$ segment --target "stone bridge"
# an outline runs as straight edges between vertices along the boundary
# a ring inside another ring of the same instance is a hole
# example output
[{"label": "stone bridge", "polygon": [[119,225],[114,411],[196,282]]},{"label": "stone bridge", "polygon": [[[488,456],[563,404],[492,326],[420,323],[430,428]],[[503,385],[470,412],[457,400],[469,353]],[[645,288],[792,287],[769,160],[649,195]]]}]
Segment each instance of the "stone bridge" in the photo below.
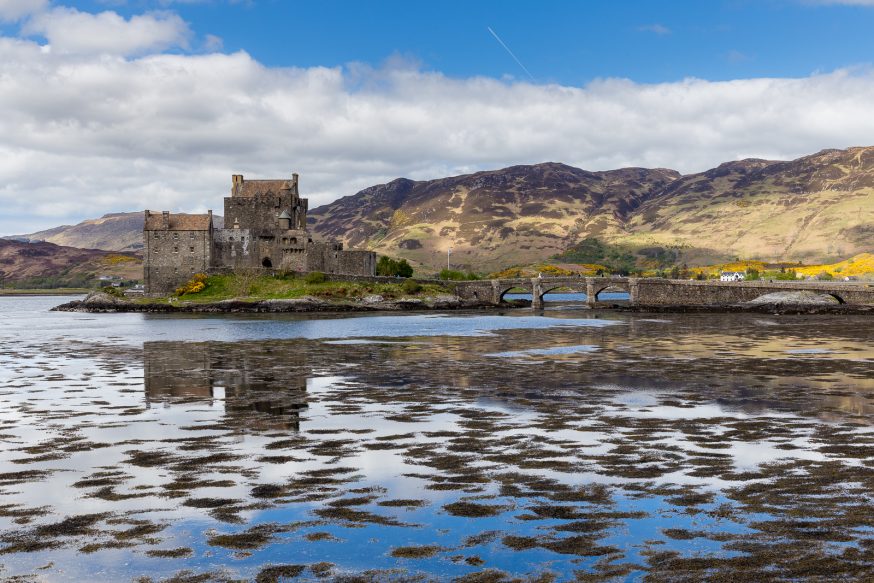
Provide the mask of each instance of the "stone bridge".
[{"label": "stone bridge", "polygon": [[597,305],[599,293],[606,290],[627,292],[634,298],[634,285],[638,280],[632,278],[612,277],[569,277],[525,278],[499,279],[463,282],[456,283],[456,293],[460,298],[495,304],[501,303],[508,292],[530,293],[532,297],[532,308],[542,308],[544,295],[557,289],[586,294],[588,305]]},{"label": "stone bridge", "polygon": [[543,295],[557,289],[585,293],[590,307],[600,304],[599,295],[603,290],[628,292],[630,304],[640,306],[713,306],[734,304],[753,300],[765,294],[784,291],[809,291],[833,296],[839,303],[853,305],[874,305],[874,285],[849,282],[797,281],[760,281],[738,282],[672,280],[657,278],[593,277],[572,277],[559,277],[503,279],[462,282],[455,283],[457,295],[463,299],[476,300],[497,305],[501,303],[506,293],[517,290],[532,295],[532,308],[543,308]]}]

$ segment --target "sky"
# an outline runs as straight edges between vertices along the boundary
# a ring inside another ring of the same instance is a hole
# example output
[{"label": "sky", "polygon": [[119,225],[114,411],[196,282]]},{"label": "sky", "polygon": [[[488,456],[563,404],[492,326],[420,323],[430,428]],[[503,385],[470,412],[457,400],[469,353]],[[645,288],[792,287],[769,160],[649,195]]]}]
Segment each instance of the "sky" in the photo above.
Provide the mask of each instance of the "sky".
[{"label": "sky", "polygon": [[311,208],[401,176],[421,180],[513,165],[558,161],[594,171],[633,166],[674,168],[684,173],[700,172],[726,161],[751,157],[791,159],[825,149],[874,144],[874,0],[477,1],[109,0],[0,0],[0,234],[20,234],[117,212],[146,209],[197,212],[221,208],[233,173],[253,178],[280,178],[298,172]]}]

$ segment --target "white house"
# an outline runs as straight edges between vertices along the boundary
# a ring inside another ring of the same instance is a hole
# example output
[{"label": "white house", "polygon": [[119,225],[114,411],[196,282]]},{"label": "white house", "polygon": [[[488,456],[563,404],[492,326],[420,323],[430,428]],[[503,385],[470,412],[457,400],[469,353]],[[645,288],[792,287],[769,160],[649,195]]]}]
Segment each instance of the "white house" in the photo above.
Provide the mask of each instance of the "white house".
[{"label": "white house", "polygon": [[721,272],[720,281],[744,281],[746,276],[744,272],[735,271],[733,272]]}]

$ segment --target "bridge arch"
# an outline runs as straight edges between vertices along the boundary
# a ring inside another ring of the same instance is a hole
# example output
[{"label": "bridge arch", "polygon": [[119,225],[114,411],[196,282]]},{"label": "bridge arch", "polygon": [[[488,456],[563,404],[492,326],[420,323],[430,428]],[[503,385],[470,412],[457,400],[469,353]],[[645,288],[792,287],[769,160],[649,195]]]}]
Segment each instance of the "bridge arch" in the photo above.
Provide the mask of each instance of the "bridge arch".
[{"label": "bridge arch", "polygon": [[828,292],[827,295],[831,296],[837,300],[839,304],[845,304],[846,302],[841,296],[836,293],[832,292]]},{"label": "bridge arch", "polygon": [[[505,301],[505,295],[508,293],[525,293],[532,294],[532,301],[533,299],[533,285],[521,283],[517,283],[509,286],[504,285],[499,289],[499,293],[497,294],[499,303]],[[517,292],[512,290],[524,290],[521,292]]]},{"label": "bridge arch", "polygon": [[611,282],[596,283],[592,290],[592,297],[590,300],[592,303],[601,301],[600,294],[606,291],[618,290],[630,294],[631,290],[630,286],[628,282],[620,282],[615,281]]}]

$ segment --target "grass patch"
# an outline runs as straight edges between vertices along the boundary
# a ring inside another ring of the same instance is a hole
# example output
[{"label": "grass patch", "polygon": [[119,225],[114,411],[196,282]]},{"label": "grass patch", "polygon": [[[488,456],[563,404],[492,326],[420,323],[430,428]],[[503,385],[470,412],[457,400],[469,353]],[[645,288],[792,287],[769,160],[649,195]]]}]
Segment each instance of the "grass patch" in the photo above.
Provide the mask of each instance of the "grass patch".
[{"label": "grass patch", "polygon": [[[329,281],[308,276],[302,277],[291,275],[265,275],[253,276],[245,274],[210,275],[204,282],[205,286],[200,292],[185,294],[181,300],[205,303],[233,299],[267,300],[272,299],[297,299],[309,296],[329,300],[359,300],[369,296],[381,296],[385,299],[398,299],[412,297],[423,297],[452,293],[449,289],[441,285],[435,284],[408,283],[412,280],[399,279],[398,283],[384,283]],[[142,298],[137,303],[166,303],[166,298]]]}]

